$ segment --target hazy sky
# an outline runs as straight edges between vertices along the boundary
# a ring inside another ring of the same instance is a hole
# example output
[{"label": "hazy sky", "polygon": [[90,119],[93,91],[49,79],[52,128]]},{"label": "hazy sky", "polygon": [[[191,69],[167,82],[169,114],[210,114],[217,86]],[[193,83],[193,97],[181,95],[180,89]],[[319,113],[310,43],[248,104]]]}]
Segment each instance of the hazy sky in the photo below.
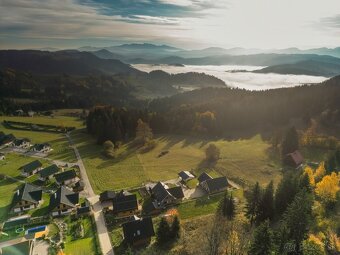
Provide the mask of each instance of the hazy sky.
[{"label": "hazy sky", "polygon": [[159,44],[166,44],[186,48],[200,48],[214,46],[226,47],[269,48],[282,48],[291,47],[308,48],[325,46],[330,47],[340,46],[340,0],[192,0],[0,0],[0,48],[33,48],[44,47],[73,48],[86,45],[97,46],[106,46],[129,42],[147,42]]}]

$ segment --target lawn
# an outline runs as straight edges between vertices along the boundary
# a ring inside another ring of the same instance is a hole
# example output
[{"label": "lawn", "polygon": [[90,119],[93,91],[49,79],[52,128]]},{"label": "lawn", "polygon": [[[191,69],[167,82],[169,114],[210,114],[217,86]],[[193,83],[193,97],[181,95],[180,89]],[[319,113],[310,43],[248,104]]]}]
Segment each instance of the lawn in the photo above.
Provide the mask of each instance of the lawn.
[{"label": "lawn", "polygon": [[83,217],[85,218],[81,219],[81,223],[84,229],[84,236],[83,238],[72,241],[70,236],[68,235],[66,239],[64,251],[65,255],[76,255],[91,254],[95,254],[95,237],[94,239],[95,232],[92,228],[91,218],[87,217]]},{"label": "lawn", "polygon": [[8,211],[10,210],[10,206],[12,202],[13,194],[20,184],[21,183],[11,180],[0,180],[0,195],[1,193],[0,200],[0,223],[4,221],[7,217]]},{"label": "lawn", "polygon": [[44,117],[35,117],[31,118],[29,117],[14,117],[0,116],[0,130],[7,134],[11,133],[18,138],[29,138],[32,143],[42,143],[46,142],[51,144],[53,151],[49,153],[49,158],[59,160],[70,162],[75,162],[76,160],[73,149],[69,147],[69,143],[64,134],[45,132],[30,131],[11,129],[5,128],[2,123],[3,120],[22,121],[22,122],[42,124],[60,125],[71,126],[75,126],[79,128],[83,126],[83,122],[74,117],[60,116],[54,118]]},{"label": "lawn", "polygon": [[[118,189],[138,186],[148,181],[161,181],[177,178],[177,173],[182,170],[191,170],[197,175],[208,168],[212,168],[221,175],[224,175],[238,182],[245,182],[245,184],[252,184],[258,181],[262,184],[267,184],[271,179],[277,183],[281,175],[279,170],[280,166],[279,161],[268,152],[270,146],[267,142],[263,141],[259,135],[246,139],[233,141],[221,140],[214,141],[221,151],[221,158],[216,165],[212,166],[205,163],[205,148],[212,141],[173,135],[165,135],[156,137],[157,146],[152,151],[145,153],[140,153],[129,144],[123,145],[118,152],[118,157],[115,159],[107,159],[102,154],[102,146],[97,145],[93,139],[83,131],[78,130],[72,133],[72,137],[79,150],[82,157],[90,179],[93,188],[96,193],[109,189],[119,190]],[[162,157],[157,156],[163,151],[170,151]]]},{"label": "lawn", "polygon": [[[29,157],[12,153],[8,153],[10,154],[6,154],[6,158],[7,159],[0,161],[0,174],[4,174],[13,177],[20,179],[24,179],[25,178],[20,175],[20,170],[18,169],[22,166],[35,160],[37,160],[36,158]],[[38,160],[43,164],[43,166],[47,166],[50,164],[47,160],[41,159]],[[34,180],[30,177],[29,176],[31,182],[32,181]]]}]

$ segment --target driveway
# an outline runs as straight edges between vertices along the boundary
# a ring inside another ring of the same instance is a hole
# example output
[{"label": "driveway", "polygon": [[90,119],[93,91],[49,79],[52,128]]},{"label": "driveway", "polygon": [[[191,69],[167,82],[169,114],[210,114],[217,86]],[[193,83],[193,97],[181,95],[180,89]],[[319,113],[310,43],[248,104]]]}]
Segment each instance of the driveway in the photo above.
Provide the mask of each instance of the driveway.
[{"label": "driveway", "polygon": [[85,186],[83,192],[92,206],[92,210],[93,212],[97,230],[98,237],[103,255],[114,255],[113,247],[112,246],[110,236],[107,229],[105,221],[103,212],[103,208],[99,200],[99,196],[95,194],[89,181],[87,173],[80,154],[77,148],[74,144],[69,134],[65,134],[68,140],[75,153],[77,159],[77,163],[79,167],[82,180]]}]

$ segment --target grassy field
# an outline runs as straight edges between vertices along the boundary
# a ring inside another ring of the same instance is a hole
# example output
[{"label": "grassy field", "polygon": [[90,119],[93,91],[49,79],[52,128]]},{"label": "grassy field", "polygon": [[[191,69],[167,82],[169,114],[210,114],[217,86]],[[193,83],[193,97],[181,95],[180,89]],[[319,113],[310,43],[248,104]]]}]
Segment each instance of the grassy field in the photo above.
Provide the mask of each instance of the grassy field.
[{"label": "grassy field", "polygon": [[[211,141],[172,135],[165,135],[156,137],[157,146],[152,151],[145,153],[140,153],[129,144],[126,144],[119,149],[117,159],[107,159],[102,154],[102,146],[97,145],[93,139],[83,131],[77,129],[72,135],[82,157],[92,185],[96,193],[109,189],[117,190],[122,188],[135,187],[149,181],[167,180],[177,178],[177,173],[182,170],[191,170],[197,175],[210,167],[220,174],[237,181],[243,181],[247,184],[251,184],[258,181],[262,184],[266,184],[271,180],[278,181],[281,175],[279,170],[280,166],[279,161],[268,152],[270,145],[258,136],[248,139],[233,141],[221,140],[213,141],[221,150],[221,158],[216,165],[211,166],[205,162],[205,148]],[[170,152],[162,157],[157,157],[161,152],[167,150]]]},{"label": "grassy field", "polygon": [[64,251],[65,255],[76,255],[91,254],[95,254],[95,246],[94,231],[92,228],[91,219],[88,217],[86,217],[81,220],[81,223],[84,229],[84,236],[83,238],[72,241],[70,236],[67,236],[65,244],[65,248]]},{"label": "grassy field", "polygon": [[73,150],[69,146],[68,142],[64,134],[53,133],[45,132],[29,131],[12,129],[5,128],[2,123],[4,119],[5,120],[18,121],[30,123],[45,124],[57,125],[74,126],[78,128],[83,127],[83,122],[74,117],[62,116],[58,116],[53,118],[47,117],[14,117],[0,116],[0,130],[7,134],[7,133],[11,133],[20,138],[29,138],[32,143],[42,143],[46,142],[52,144],[53,151],[49,154],[49,158],[59,160],[70,162],[75,162],[76,160]]},{"label": "grassy field", "polygon": [[1,193],[0,200],[0,223],[4,221],[7,217],[8,211],[10,210],[10,206],[12,201],[13,195],[15,191],[18,187],[20,184],[21,183],[11,180],[0,180],[0,195]]}]

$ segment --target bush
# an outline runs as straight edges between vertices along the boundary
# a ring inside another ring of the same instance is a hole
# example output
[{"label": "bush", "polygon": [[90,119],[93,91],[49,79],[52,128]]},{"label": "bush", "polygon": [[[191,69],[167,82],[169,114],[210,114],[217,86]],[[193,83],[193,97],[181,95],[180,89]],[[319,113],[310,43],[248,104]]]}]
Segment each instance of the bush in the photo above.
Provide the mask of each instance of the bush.
[{"label": "bush", "polygon": [[213,162],[217,161],[220,157],[220,149],[214,144],[209,144],[207,148],[206,149],[205,154],[206,152],[206,160],[212,162]]}]

